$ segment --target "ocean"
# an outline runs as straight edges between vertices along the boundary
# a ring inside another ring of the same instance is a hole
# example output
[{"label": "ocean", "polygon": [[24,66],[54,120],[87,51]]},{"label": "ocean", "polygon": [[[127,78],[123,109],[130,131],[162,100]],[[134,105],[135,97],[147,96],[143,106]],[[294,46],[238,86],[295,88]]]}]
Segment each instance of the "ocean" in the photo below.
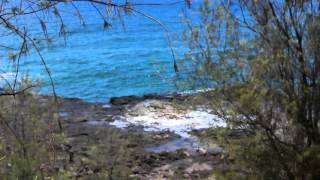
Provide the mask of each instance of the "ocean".
[{"label": "ocean", "polygon": [[[39,43],[38,45],[50,71],[55,85],[55,89],[58,96],[82,98],[87,101],[98,102],[107,102],[111,96],[141,95],[149,93],[157,93],[164,94],[189,90],[192,86],[184,85],[182,76],[174,71],[173,60],[165,32],[160,25],[149,19],[138,14],[132,13],[123,16],[122,21],[118,19],[109,19],[111,26],[107,29],[103,29],[103,21],[94,7],[89,4],[80,2],[76,4],[84,19],[85,26],[81,26],[81,22],[74,14],[75,10],[71,6],[61,5],[59,7],[67,32],[66,39],[59,35],[59,20],[51,15],[45,17],[48,33],[53,41],[49,44],[37,38],[42,36],[41,26],[36,18],[31,16],[22,18],[18,23],[26,24],[30,35]],[[186,9],[185,3],[169,6],[138,6],[138,10],[145,13],[162,22],[169,31],[173,49],[178,63],[184,61],[184,55],[188,50],[187,46],[180,37],[185,29],[181,15],[182,11]],[[52,94],[52,90],[48,76],[36,52],[32,50],[20,59],[19,77],[27,75],[33,80],[40,80],[41,86],[36,90],[43,94]],[[16,62],[9,62],[7,50],[1,49],[1,59],[0,65],[2,76],[10,77],[14,75]],[[22,43],[13,38],[1,35],[0,40],[9,46],[18,46]],[[164,3],[173,1],[159,1]]]}]

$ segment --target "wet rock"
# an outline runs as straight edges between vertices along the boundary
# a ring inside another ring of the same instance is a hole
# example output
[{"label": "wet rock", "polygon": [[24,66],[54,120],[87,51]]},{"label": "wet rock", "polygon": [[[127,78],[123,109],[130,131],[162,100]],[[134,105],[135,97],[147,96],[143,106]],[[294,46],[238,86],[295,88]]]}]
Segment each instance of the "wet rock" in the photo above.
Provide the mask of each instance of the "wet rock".
[{"label": "wet rock", "polygon": [[142,97],[145,99],[164,99],[165,97],[156,93],[149,93],[151,94],[146,94]]},{"label": "wet rock", "polygon": [[163,157],[169,157],[171,154],[168,152],[165,151],[158,154],[160,155],[158,156]]},{"label": "wet rock", "polygon": [[130,96],[126,96],[118,97],[114,97],[110,98],[110,103],[113,105],[126,105],[132,102],[137,101],[143,100],[143,98],[138,96],[133,96],[134,95]]},{"label": "wet rock", "polygon": [[169,96],[165,96],[155,93],[149,93],[151,94],[146,94],[142,96],[138,96],[132,95],[128,96],[114,97],[110,98],[110,103],[113,105],[126,105],[132,103],[136,103],[145,100],[171,100],[178,95]]}]

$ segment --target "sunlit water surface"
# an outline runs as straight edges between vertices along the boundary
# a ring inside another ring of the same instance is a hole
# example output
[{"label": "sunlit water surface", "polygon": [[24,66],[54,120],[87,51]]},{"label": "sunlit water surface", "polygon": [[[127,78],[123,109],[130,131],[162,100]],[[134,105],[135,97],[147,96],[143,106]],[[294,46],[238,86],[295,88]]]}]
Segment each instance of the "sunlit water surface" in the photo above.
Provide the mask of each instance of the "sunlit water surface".
[{"label": "sunlit water surface", "polygon": [[[89,101],[96,101],[105,102],[111,97],[115,96],[134,95],[142,95],[148,93],[158,93],[162,94],[180,91],[190,90],[190,87],[181,85],[179,77],[175,72],[173,66],[173,60],[170,49],[168,45],[164,30],[157,24],[149,19],[136,14],[123,17],[123,24],[119,21],[111,21],[112,26],[106,30],[103,29],[103,22],[94,8],[88,4],[78,3],[78,7],[81,11],[86,24],[83,28],[79,23],[79,19],[67,12],[75,12],[68,7],[61,6],[64,21],[67,27],[68,34],[66,40],[58,35],[59,29],[59,22],[55,17],[46,18],[48,32],[53,41],[50,45],[42,41],[38,45],[50,71],[55,85],[55,90],[59,96],[72,97],[77,97]],[[184,30],[184,26],[180,15],[182,10],[185,6],[182,4],[174,6],[160,6],[146,7],[142,6],[137,9],[151,15],[155,18],[163,22],[165,26],[169,29],[171,36],[172,44],[177,60],[181,62],[183,59],[183,55],[187,50],[186,45],[181,42],[181,35]],[[43,82],[42,87],[38,90],[43,94],[51,94],[52,90],[48,76],[38,55],[32,50],[27,56],[22,57],[19,76],[28,74],[32,79],[39,79]],[[0,66],[2,70],[1,75],[8,78],[15,76],[11,73],[15,71],[14,66],[10,63],[6,62],[7,53],[2,50]],[[34,37],[39,37],[42,33],[40,25],[36,19],[31,17],[27,17],[20,20],[29,24],[28,29],[30,34]],[[20,42],[13,38],[7,37],[1,37],[1,41],[12,46],[18,46]]]}]

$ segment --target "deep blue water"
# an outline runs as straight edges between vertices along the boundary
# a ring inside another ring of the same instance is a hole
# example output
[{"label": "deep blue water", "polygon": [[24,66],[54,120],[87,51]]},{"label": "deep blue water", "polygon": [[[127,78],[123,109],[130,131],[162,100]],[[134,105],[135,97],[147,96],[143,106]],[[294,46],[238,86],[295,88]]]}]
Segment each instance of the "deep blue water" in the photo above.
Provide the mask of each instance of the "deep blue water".
[{"label": "deep blue water", "polygon": [[[77,5],[85,19],[85,25],[83,28],[79,23],[79,19],[69,13],[71,7],[60,6],[65,24],[68,32],[66,41],[58,35],[59,27],[59,23],[57,19],[52,17],[46,18],[49,34],[54,40],[49,46],[47,43],[39,43],[41,52],[45,59],[52,75],[56,91],[59,96],[72,97],[77,97],[85,100],[105,102],[111,97],[115,96],[134,95],[142,95],[148,93],[167,93],[188,90],[189,87],[179,85],[180,80],[174,71],[171,53],[166,39],[164,30],[157,24],[146,18],[136,14],[127,15],[123,17],[124,28],[119,20],[111,21],[112,27],[106,30],[103,29],[103,22],[94,8],[88,4],[80,3]],[[187,50],[186,45],[181,42],[181,34],[184,28],[180,15],[182,8],[185,8],[184,4],[173,6],[142,6],[137,9],[151,15],[155,18],[163,22],[169,30],[171,34],[172,43],[177,61],[183,61],[183,55]],[[44,94],[48,94],[52,93],[51,87],[49,81],[48,76],[36,52],[32,51],[21,59],[21,65],[20,74],[27,74],[34,79],[40,79],[43,83],[39,91]],[[21,20],[21,22],[28,24],[28,30],[33,37],[39,37],[42,33],[40,25],[36,19],[31,17],[26,17]],[[14,71],[14,63],[6,63],[5,61],[7,54],[2,50],[1,57],[0,67],[8,71]],[[13,46],[21,44],[15,38],[2,37],[1,41]]]}]

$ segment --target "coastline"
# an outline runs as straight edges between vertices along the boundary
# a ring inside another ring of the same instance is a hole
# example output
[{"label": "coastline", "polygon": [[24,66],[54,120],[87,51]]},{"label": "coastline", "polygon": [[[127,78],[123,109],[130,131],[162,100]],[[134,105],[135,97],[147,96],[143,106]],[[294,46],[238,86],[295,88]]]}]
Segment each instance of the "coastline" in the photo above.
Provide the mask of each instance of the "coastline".
[{"label": "coastline", "polygon": [[[158,129],[146,130],[146,126],[132,123],[122,126],[118,126],[114,124],[117,120],[125,118],[128,110],[142,103],[150,101],[159,102],[172,102],[178,105],[184,104],[186,99],[190,98],[190,95],[173,95],[163,96],[156,94],[148,94],[143,96],[128,96],[111,98],[108,105],[101,103],[91,103],[75,98],[61,98],[60,116],[62,118],[63,126],[70,132],[72,137],[84,138],[86,135],[94,139],[99,139],[104,137],[98,137],[92,136],[97,129],[112,129],[129,136],[138,133],[143,137],[143,143],[139,144],[131,144],[130,146],[143,148],[143,162],[140,167],[136,169],[138,171],[135,176],[144,179],[163,178],[173,176],[174,172],[168,176],[167,171],[171,171],[176,168],[184,168],[184,179],[200,177],[206,177],[214,169],[224,167],[221,157],[222,149],[219,145],[209,146],[200,143],[196,136],[191,136],[183,137],[173,131],[162,129]],[[194,131],[201,131],[206,128],[194,129]],[[143,170],[148,169],[148,173]],[[179,171],[177,169],[173,171]]]},{"label": "coastline", "polygon": [[[117,151],[121,149],[125,152],[130,154],[124,162],[129,162],[126,166],[130,168],[131,173],[130,178],[145,179],[169,179],[178,176],[182,179],[190,179],[205,178],[212,174],[212,171],[226,168],[226,164],[222,154],[223,148],[213,142],[207,143],[200,142],[201,133],[195,133],[203,131],[210,126],[200,126],[196,128],[185,127],[185,121],[189,123],[205,116],[185,116],[194,110],[190,108],[198,106],[190,104],[194,95],[176,95],[176,94],[164,96],[156,94],[149,94],[142,96],[135,96],[113,97],[110,102],[102,103],[97,103],[87,102],[78,98],[71,98],[57,97],[58,101],[54,101],[54,97],[50,96],[46,96],[29,93],[25,102],[35,108],[36,112],[25,112],[27,113],[46,114],[47,111],[54,111],[62,126],[62,130],[57,129],[55,118],[45,117],[46,121],[45,126],[53,127],[52,130],[57,139],[61,136],[61,131],[64,140],[62,144],[56,144],[57,162],[57,169],[62,171],[71,166],[76,172],[76,177],[88,178],[102,170],[104,165],[99,163],[101,158],[109,159],[113,156],[122,155]],[[100,155],[91,151],[97,146],[101,149],[111,150],[113,153],[107,153],[100,157]],[[139,117],[145,120],[153,120],[146,123],[139,121]],[[124,124],[114,124],[120,120]],[[3,102],[8,102],[4,97]]]}]

